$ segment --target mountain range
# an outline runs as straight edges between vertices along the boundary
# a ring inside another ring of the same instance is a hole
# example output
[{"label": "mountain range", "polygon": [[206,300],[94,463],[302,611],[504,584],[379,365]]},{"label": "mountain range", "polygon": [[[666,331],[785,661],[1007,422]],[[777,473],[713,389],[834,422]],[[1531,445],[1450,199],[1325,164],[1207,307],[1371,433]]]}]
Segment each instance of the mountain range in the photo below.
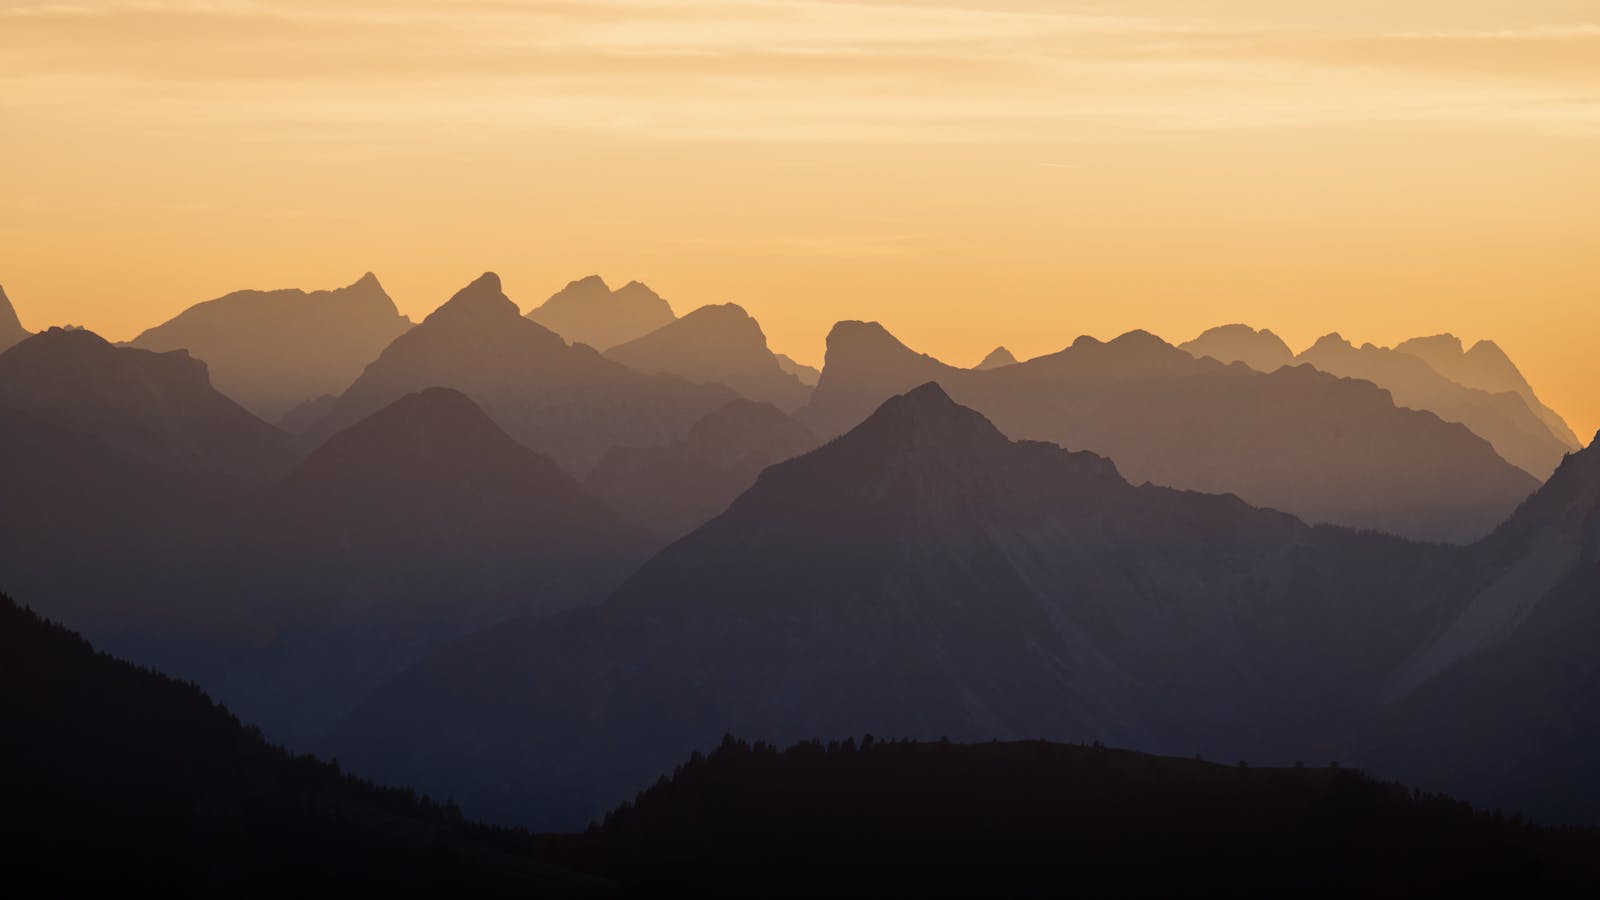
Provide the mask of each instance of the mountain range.
[{"label": "mountain range", "polygon": [[848,429],[889,396],[935,379],[958,401],[986,414],[1008,436],[1049,441],[1110,456],[1129,480],[1238,496],[1252,504],[1286,511],[1307,520],[1377,530],[1422,539],[1464,542],[1485,535],[1537,487],[1536,479],[1500,458],[1491,445],[1460,424],[1443,422],[1433,414],[1396,407],[1388,393],[1366,382],[1338,378],[1307,367],[1286,367],[1269,374],[1192,356],[1145,332],[1132,332],[1107,343],[1083,336],[1062,351],[997,369],[961,370],[907,348],[877,323],[841,322],[829,334],[827,363],[812,399],[796,416],[824,438]]},{"label": "mountain range", "polygon": [[129,342],[129,346],[156,351],[184,350],[207,363],[215,387],[265,420],[275,422],[291,409],[313,398],[345,390],[378,353],[413,324],[398,309],[371,272],[347,287],[308,293],[300,290],[239,291],[191,307],[169,321],[145,331]]},{"label": "mountain range", "polygon": [[670,305],[647,286],[632,280],[621,288],[613,290],[596,274],[572,282],[527,314],[528,318],[540,324],[571,342],[585,344],[597,350],[604,351],[654,331],[674,321],[676,317]]},{"label": "mountain range", "polygon": [[719,383],[747,398],[772,404],[789,412],[805,404],[812,391],[794,374],[785,370],[771,351],[759,324],[741,307],[732,303],[704,306],[645,335],[610,348],[605,356],[640,372],[677,375],[699,383]]}]

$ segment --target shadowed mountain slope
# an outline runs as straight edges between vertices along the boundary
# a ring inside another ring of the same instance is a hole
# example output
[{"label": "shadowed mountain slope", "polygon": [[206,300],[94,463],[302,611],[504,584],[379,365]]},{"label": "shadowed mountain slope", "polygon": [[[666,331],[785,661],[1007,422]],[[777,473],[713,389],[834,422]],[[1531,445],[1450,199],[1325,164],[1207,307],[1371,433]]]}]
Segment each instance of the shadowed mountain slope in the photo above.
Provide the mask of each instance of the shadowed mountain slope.
[{"label": "shadowed mountain slope", "polygon": [[1083,336],[1063,351],[987,372],[958,369],[907,348],[876,323],[841,322],[830,333],[827,365],[810,404],[795,415],[822,437],[838,433],[864,418],[882,399],[928,380],[936,380],[957,400],[987,415],[1012,437],[1046,440],[1110,456],[1129,479],[1211,492],[1232,492],[1255,505],[1287,511],[1307,520],[1380,530],[1411,537],[1464,542],[1486,534],[1538,485],[1535,479],[1500,458],[1489,444],[1462,425],[1443,422],[1434,414],[1395,407],[1390,394],[1368,383],[1339,378],[1304,367],[1286,367],[1269,374],[1192,356],[1144,332],[1132,332],[1107,343]]},{"label": "shadowed mountain slope", "polygon": [[1305,524],[1228,498],[1129,485],[1106,458],[1036,442],[1014,442],[932,384],[889,400],[863,424],[814,452],[769,468],[727,511],[655,557],[600,607],[494,629],[471,637],[387,685],[338,728],[327,748],[359,770],[458,797],[476,814],[555,825],[580,824],[691,749],[710,746],[728,729],[777,741],[859,734],[955,738],[1092,737],[1151,749],[1228,758],[1333,758],[1348,729],[1440,614],[1436,585],[1462,551]]},{"label": "shadowed mountain slope", "polygon": [[675,316],[669,304],[644,284],[634,280],[616,290],[611,290],[598,275],[591,275],[572,282],[527,314],[528,318],[557,333],[570,342],[586,344],[598,350],[603,351],[647,334],[672,322]]},{"label": "shadowed mountain slope", "polygon": [[538,864],[509,835],[462,823],[458,813],[401,790],[379,788],[341,774],[338,767],[276,749],[196,688],[103,655],[68,630],[46,622],[0,595],[0,713],[7,725],[0,746],[0,786],[6,798],[7,877],[16,885],[32,884],[65,894],[150,892],[165,896],[279,896],[316,888],[393,896],[432,895],[445,891],[475,896],[581,896],[605,885],[593,879]]},{"label": "shadowed mountain slope", "polygon": [[820,370],[798,362],[785,354],[775,353],[774,357],[783,371],[795,376],[800,382],[808,387],[814,387],[820,377]]},{"label": "shadowed mountain slope", "polygon": [[998,368],[1018,363],[1016,358],[1004,345],[996,348],[984,357],[974,368],[978,370],[984,370]]},{"label": "shadowed mountain slope", "polygon": [[411,326],[370,272],[354,283],[340,289],[309,292],[299,290],[239,291],[191,307],[167,322],[143,332],[128,345],[154,351],[184,350],[207,363],[215,387],[264,419],[275,422],[293,407],[319,396],[344,390],[385,347]]},{"label": "shadowed mountain slope", "polygon": [[1439,374],[1427,362],[1412,354],[1367,344],[1358,348],[1335,333],[1325,336],[1295,358],[1297,362],[1340,377],[1365,379],[1391,392],[1395,405],[1433,412],[1445,421],[1459,422],[1490,442],[1502,457],[1542,481],[1550,475],[1571,448],[1555,436],[1519,394],[1509,391],[1494,393],[1463,386]]},{"label": "shadowed mountain slope", "polygon": [[764,468],[813,449],[819,443],[807,428],[769,404],[740,399],[733,401],[694,424],[686,438],[663,446],[643,448],[612,448],[586,480],[586,486],[618,511],[665,537],[679,538],[724,510],[736,497],[750,487]]},{"label": "shadowed mountain slope", "polygon": [[3,288],[0,288],[0,352],[3,352],[28,337],[30,333],[23,327],[11,302],[5,293]]},{"label": "shadowed mountain slope", "polygon": [[581,478],[611,446],[645,446],[681,437],[694,421],[736,396],[722,387],[694,385],[678,377],[644,375],[605,358],[588,346],[567,344],[560,336],[518,314],[515,304],[501,292],[499,278],[489,272],[461,290],[420,324],[395,340],[337,400],[329,414],[306,434],[313,444],[404,396],[436,385],[463,391],[515,440],[554,459]]},{"label": "shadowed mountain slope", "polygon": [[1241,323],[1210,328],[1193,340],[1177,345],[1183,350],[1198,358],[1209,357],[1224,363],[1240,362],[1260,372],[1269,373],[1294,362],[1294,354],[1283,340],[1270,330],[1257,330]]},{"label": "shadowed mountain slope", "polygon": [[1420,794],[1321,762],[1306,768],[1260,769],[1037,741],[979,744],[884,742],[867,737],[860,742],[802,743],[783,751],[728,738],[706,757],[696,756],[584,835],[543,839],[550,857],[610,874],[639,892],[691,896],[827,896],[847,884],[853,893],[901,896],[1037,896],[1062,892],[1084,896],[1344,897],[1580,894],[1600,887],[1600,833],[1533,828],[1473,810],[1447,797]]},{"label": "shadowed mountain slope", "polygon": [[759,323],[740,306],[729,304],[704,306],[652,332],[606,351],[607,357],[642,372],[678,375],[698,383],[721,383],[752,400],[768,402],[786,411],[804,405],[811,392],[796,376],[784,371],[769,348]]},{"label": "shadowed mountain slope", "polygon": [[1600,598],[1600,449],[1594,445],[1567,458],[1549,481],[1506,524],[1478,546],[1464,575],[1463,603],[1405,668],[1389,692],[1399,697],[1379,724],[1367,759],[1426,786],[1449,789],[1477,802],[1508,805],[1546,820],[1600,824],[1600,775],[1594,767],[1594,749],[1600,742]]},{"label": "shadowed mountain slope", "polygon": [[1508,356],[1493,341],[1481,340],[1465,351],[1460,339],[1450,333],[1407,340],[1396,346],[1396,350],[1420,357],[1442,375],[1468,387],[1493,393],[1511,391],[1520,395],[1554,435],[1570,449],[1578,449],[1582,443],[1559,414],[1541,402],[1531,386]]},{"label": "shadowed mountain slope", "polygon": [[285,435],[211,388],[206,365],[183,351],[161,353],[113,346],[90,331],[53,328],[21,342],[0,356],[0,407],[48,412],[76,429],[118,449],[175,470],[241,482],[258,483],[283,474],[294,461]]},{"label": "shadowed mountain slope", "polygon": [[597,500],[550,459],[515,442],[464,395],[454,390],[434,388],[406,396],[330,439],[269,493],[220,563],[215,592],[245,599],[250,640],[219,691],[231,705],[296,746],[310,739],[384,679],[446,641],[487,625],[598,600],[624,579],[658,544]]}]

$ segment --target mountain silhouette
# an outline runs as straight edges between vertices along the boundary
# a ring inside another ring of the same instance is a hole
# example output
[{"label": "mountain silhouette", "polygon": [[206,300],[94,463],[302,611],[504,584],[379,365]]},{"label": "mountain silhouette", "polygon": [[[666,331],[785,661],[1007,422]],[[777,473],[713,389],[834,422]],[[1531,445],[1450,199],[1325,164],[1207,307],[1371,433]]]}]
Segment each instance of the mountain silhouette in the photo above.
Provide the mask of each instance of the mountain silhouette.
[{"label": "mountain silhouette", "polygon": [[785,354],[775,353],[774,357],[783,371],[795,376],[800,382],[808,387],[814,387],[820,377],[820,370],[800,363]]},{"label": "mountain silhouette", "polygon": [[0,594],[0,708],[9,738],[0,743],[0,786],[7,800],[7,876],[14,885],[35,884],[66,895],[136,892],[165,896],[280,895],[305,889],[395,896],[458,891],[471,896],[583,895],[604,883],[535,862],[517,837],[464,823],[456,809],[342,775],[337,765],[288,755],[194,687],[96,652],[76,634],[41,619]]},{"label": "mountain silhouette", "polygon": [[586,344],[598,350],[603,351],[645,335],[673,321],[675,316],[669,304],[644,284],[634,280],[614,291],[596,274],[572,282],[527,314],[528,318],[557,333],[570,342]]},{"label": "mountain silhouette", "polygon": [[546,837],[540,842],[551,859],[609,875],[641,894],[707,897],[830,896],[843,885],[861,896],[1037,896],[1059,892],[1096,897],[1216,896],[1273,897],[1582,895],[1600,884],[1596,833],[1537,828],[1469,808],[1446,796],[1420,794],[1326,763],[1294,768],[1257,768],[1038,741],[972,744],[881,741],[867,735],[858,741],[802,742],[786,750],[727,738],[713,751],[690,759],[583,835]]},{"label": "mountain silhouette", "polygon": [[637,448],[617,447],[608,452],[584,484],[616,510],[665,537],[678,538],[718,514],[754,483],[760,472],[771,465],[804,453],[817,446],[817,440],[807,428],[770,404],[741,399],[733,401],[694,424],[686,438],[660,447]]},{"label": "mountain silhouette", "polygon": [[1520,395],[1556,437],[1574,451],[1582,446],[1576,435],[1558,413],[1541,402],[1530,385],[1507,355],[1493,341],[1481,340],[1465,351],[1460,339],[1450,333],[1407,340],[1396,346],[1396,350],[1420,357],[1442,375],[1468,387],[1493,393],[1511,391]]},{"label": "mountain silhouette", "polygon": [[295,406],[321,395],[343,391],[379,352],[413,324],[397,308],[373,274],[368,273],[353,284],[339,289],[308,292],[300,290],[240,291],[194,305],[164,324],[145,330],[128,345],[157,352],[184,349],[207,363],[215,387],[265,420],[275,422]]},{"label": "mountain silhouette", "polygon": [[332,412],[338,401],[338,396],[333,394],[324,394],[315,398],[304,401],[286,412],[277,422],[278,427],[290,435],[300,435],[315,427],[324,418]]},{"label": "mountain silhouette", "polygon": [[473,814],[549,827],[581,823],[657,775],[680,753],[711,746],[726,729],[779,742],[874,732],[907,737],[1100,739],[1162,752],[1332,758],[1399,664],[1437,624],[1437,583],[1460,561],[1462,550],[1304,524],[1236,499],[1128,484],[1106,458],[1035,442],[1014,442],[932,383],[887,401],[859,427],[811,453],[768,468],[725,512],[653,558],[600,607],[498,627],[468,638],[386,685],[335,730],[325,749],[365,772],[459,798]]},{"label": "mountain silhouette", "polygon": [[1510,391],[1493,393],[1464,386],[1439,374],[1424,360],[1412,354],[1366,344],[1358,348],[1336,333],[1326,335],[1296,357],[1295,361],[1341,377],[1366,379],[1390,392],[1396,405],[1433,412],[1445,421],[1459,422],[1490,442],[1502,457],[1542,481],[1549,477],[1571,447],[1556,438],[1520,395]]},{"label": "mountain silhouette", "polygon": [[978,370],[992,369],[1014,364],[1018,362],[1014,355],[1004,346],[999,346],[989,353],[974,368]]},{"label": "mountain silhouette", "polygon": [[1592,445],[1567,457],[1549,481],[1501,528],[1475,548],[1454,613],[1401,672],[1389,691],[1395,699],[1378,725],[1367,759],[1433,788],[1448,787],[1475,802],[1513,806],[1547,821],[1600,824],[1600,776],[1593,765],[1593,750],[1600,742],[1600,673],[1594,649],[1600,641],[1600,448]]},{"label": "mountain silhouette", "polygon": [[328,440],[273,489],[246,522],[219,568],[226,575],[213,592],[245,598],[254,642],[246,665],[235,666],[221,692],[231,705],[293,744],[307,740],[387,677],[440,644],[475,628],[598,600],[629,574],[657,545],[599,501],[548,458],[515,442],[462,392],[435,387],[400,399]]},{"label": "mountain silhouette", "polygon": [[5,293],[3,287],[0,287],[0,352],[3,352],[28,337],[30,333],[23,327],[11,302]]},{"label": "mountain silhouette", "polygon": [[784,371],[770,350],[758,322],[737,304],[706,305],[650,333],[607,350],[605,356],[641,372],[677,375],[696,382],[724,384],[749,399],[766,402],[788,411],[805,404],[811,392],[796,376]]},{"label": "mountain silhouette", "polygon": [[463,391],[518,442],[554,458],[573,475],[584,476],[611,446],[646,446],[681,437],[693,422],[737,395],[723,387],[694,385],[678,377],[640,374],[582,345],[569,345],[552,331],[519,315],[515,304],[502,293],[498,277],[489,272],[461,290],[418,325],[395,340],[339,398],[327,415],[304,435],[312,445],[406,395],[438,385]]},{"label": "mountain silhouette", "polygon": [[1178,345],[1178,348],[1198,357],[1209,357],[1224,363],[1240,362],[1260,372],[1269,373],[1294,362],[1294,354],[1283,340],[1270,330],[1265,329],[1257,330],[1241,323],[1210,328],[1192,340]]},{"label": "mountain silhouette", "polygon": [[1486,534],[1536,488],[1537,480],[1499,457],[1491,445],[1460,424],[1443,422],[1434,414],[1395,407],[1390,394],[1366,382],[1337,378],[1301,365],[1267,374],[1190,355],[1145,332],[1131,332],[1107,343],[1083,336],[1065,350],[998,369],[980,371],[955,368],[904,346],[877,323],[841,322],[829,336],[827,362],[810,404],[795,415],[824,438],[859,423],[883,398],[936,379],[958,401],[986,414],[1010,437],[1046,440],[1107,455],[1129,479],[1195,490],[1233,493],[1255,505],[1283,510],[1310,521],[1373,529],[1416,538],[1465,542]]},{"label": "mountain silhouette", "polygon": [[89,330],[52,328],[18,343],[0,356],[0,407],[48,412],[74,428],[105,443],[168,468],[242,482],[260,483],[283,474],[294,461],[286,436],[212,388],[205,364],[181,350],[163,353],[114,346]]}]

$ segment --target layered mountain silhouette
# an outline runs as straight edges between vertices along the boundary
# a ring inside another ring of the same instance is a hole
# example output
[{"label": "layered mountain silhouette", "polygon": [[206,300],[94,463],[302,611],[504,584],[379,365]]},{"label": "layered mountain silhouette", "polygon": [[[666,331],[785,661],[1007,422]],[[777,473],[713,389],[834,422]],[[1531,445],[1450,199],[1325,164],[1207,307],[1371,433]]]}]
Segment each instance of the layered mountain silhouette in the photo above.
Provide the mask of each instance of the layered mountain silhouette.
[{"label": "layered mountain silhouette", "polygon": [[1464,574],[1456,610],[1404,668],[1389,691],[1395,701],[1379,724],[1368,759],[1434,788],[1448,787],[1477,802],[1507,805],[1548,820],[1600,824],[1600,774],[1595,771],[1592,749],[1600,743],[1600,663],[1594,651],[1600,640],[1600,449],[1592,445],[1568,457],[1551,478],[1505,525],[1479,545]]},{"label": "layered mountain silhouette", "polygon": [[1257,330],[1243,324],[1231,324],[1210,328],[1192,340],[1178,345],[1178,348],[1198,357],[1209,357],[1225,363],[1241,362],[1253,369],[1265,373],[1270,373],[1285,365],[1293,365],[1294,355],[1286,343],[1273,332],[1266,329]]},{"label": "layered mountain silhouette", "polygon": [[539,864],[516,836],[462,823],[459,812],[402,790],[379,788],[342,774],[337,765],[292,756],[269,744],[196,688],[98,653],[79,637],[0,596],[0,712],[8,738],[0,743],[0,786],[6,798],[7,877],[13,882],[64,894],[138,891],[168,896],[293,894],[314,883],[318,889],[394,896],[454,892],[475,896],[580,896],[605,886],[601,881]]},{"label": "layered mountain silhouette", "polygon": [[603,872],[642,894],[707,897],[828,896],[846,884],[850,893],[901,896],[1035,896],[1063,891],[1083,896],[1486,896],[1577,895],[1594,891],[1600,878],[1596,833],[1535,828],[1471,809],[1445,796],[1419,794],[1325,762],[1300,768],[1262,769],[1039,741],[979,744],[888,742],[866,738],[802,743],[784,750],[727,738],[709,755],[694,757],[583,835],[546,837],[541,843],[552,859]]},{"label": "layered mountain silhouette", "polygon": [[267,421],[277,422],[287,411],[312,398],[344,390],[379,352],[413,325],[399,310],[370,271],[355,283],[339,289],[307,292],[301,290],[239,291],[191,307],[169,321],[141,333],[128,345],[155,351],[185,350],[207,363],[215,387]]},{"label": "layered mountain silhouette", "polygon": [[527,314],[528,318],[557,333],[570,342],[582,343],[603,351],[647,334],[672,322],[676,317],[669,304],[647,286],[637,281],[632,281],[614,291],[596,274],[572,282]]},{"label": "layered mountain silhouette", "polygon": [[906,347],[876,323],[840,322],[829,335],[827,363],[811,403],[796,415],[823,438],[853,426],[886,397],[936,379],[956,400],[982,412],[1012,437],[1047,440],[1109,456],[1131,481],[1234,494],[1255,505],[1283,510],[1309,521],[1380,530],[1417,538],[1466,542],[1490,531],[1538,486],[1534,477],[1501,459],[1490,444],[1460,424],[1443,422],[1434,414],[1396,407],[1389,393],[1365,382],[1337,378],[1305,366],[1284,368],[1269,374],[1190,355],[1145,332],[1130,332],[1108,343],[1084,336],[1063,351],[987,371],[958,369]]},{"label": "layered mountain silhouette", "polygon": [[678,375],[699,383],[720,383],[753,400],[767,402],[787,411],[800,407],[809,397],[811,390],[794,375],[785,371],[769,348],[759,323],[737,304],[706,305],[646,335],[611,348],[604,355],[640,372]]},{"label": "layered mountain silhouette", "polygon": [[600,599],[641,563],[657,544],[587,492],[552,460],[517,443],[459,391],[434,388],[406,396],[331,438],[270,491],[239,531],[232,550],[223,556],[215,592],[247,599],[250,640],[220,691],[230,704],[294,745],[308,740],[384,679],[442,643],[476,628]]},{"label": "layered mountain silhouette", "polygon": [[774,357],[783,371],[795,376],[800,382],[808,387],[814,387],[820,378],[820,370],[801,363],[784,354],[775,353]]},{"label": "layered mountain silhouette", "polygon": [[23,327],[11,302],[5,293],[3,287],[0,287],[0,352],[3,352],[28,337],[30,333]]},{"label": "layered mountain silhouette", "polygon": [[818,443],[810,430],[770,404],[741,399],[733,401],[694,424],[686,438],[663,446],[643,448],[617,447],[608,452],[584,483],[592,492],[620,512],[665,537],[678,538],[717,515],[754,483],[762,469],[810,450]]},{"label": "layered mountain silhouette", "polygon": [[1560,415],[1542,403],[1514,363],[1493,341],[1482,340],[1465,351],[1460,339],[1450,333],[1407,340],[1396,346],[1396,350],[1420,357],[1441,374],[1465,386],[1493,393],[1511,391],[1519,394],[1554,434],[1571,449],[1578,449],[1582,444]]},{"label": "layered mountain silhouette", "polygon": [[0,408],[37,411],[117,449],[169,469],[240,482],[260,483],[285,473],[294,460],[286,436],[211,387],[206,365],[182,350],[162,353],[114,346],[89,330],[52,328],[18,343],[0,356]]},{"label": "layered mountain silhouette", "polygon": [[557,334],[517,313],[517,306],[502,293],[498,277],[489,272],[460,291],[417,326],[395,340],[334,403],[331,409],[305,436],[313,444],[375,412],[407,394],[437,386],[454,388],[466,394],[518,442],[554,458],[572,474],[583,477],[612,446],[649,446],[683,436],[692,423],[737,395],[725,387],[696,385],[675,376],[645,375],[604,357],[586,345],[569,345]]},{"label": "layered mountain silhouette", "polygon": [[1326,335],[1294,359],[1336,376],[1369,380],[1390,392],[1396,405],[1433,412],[1446,421],[1459,422],[1490,442],[1501,456],[1542,481],[1550,475],[1572,447],[1555,436],[1520,395],[1512,391],[1494,393],[1461,385],[1439,374],[1426,361],[1410,353],[1365,344],[1358,348],[1336,333]]},{"label": "layered mountain silhouette", "polygon": [[994,369],[1014,364],[1018,362],[1014,355],[1004,346],[999,346],[984,357],[974,368],[980,370]]},{"label": "layered mountain silhouette", "polygon": [[710,746],[727,730],[782,742],[871,732],[904,737],[1098,739],[1155,750],[1220,758],[1333,758],[1400,664],[1436,625],[1445,605],[1437,587],[1460,562],[1461,550],[1304,524],[1285,514],[1252,508],[1235,498],[1129,485],[1106,458],[1035,442],[1014,442],[931,384],[886,401],[865,423],[814,452],[769,468],[727,511],[657,555],[601,606],[497,628],[467,639],[388,684],[338,728],[325,748],[359,770],[461,799],[474,814],[551,826],[581,823],[670,765],[676,754]]}]

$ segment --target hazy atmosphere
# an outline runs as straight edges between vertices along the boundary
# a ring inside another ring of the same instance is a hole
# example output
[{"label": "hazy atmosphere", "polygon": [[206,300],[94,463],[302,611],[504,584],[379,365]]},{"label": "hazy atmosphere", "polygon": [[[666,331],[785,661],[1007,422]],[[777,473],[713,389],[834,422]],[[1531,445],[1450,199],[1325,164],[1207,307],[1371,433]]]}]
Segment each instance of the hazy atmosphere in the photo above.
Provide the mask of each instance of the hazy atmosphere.
[{"label": "hazy atmosphere", "polygon": [[1360,345],[1440,332],[1496,340],[1584,438],[1600,427],[1600,357],[1592,349],[1600,323],[1600,15],[1581,0],[1046,3],[384,1],[0,2],[0,278],[27,328],[72,322],[124,340],[195,302],[241,288],[333,288],[375,270],[403,312],[418,320],[478,272],[494,267],[525,310],[581,274],[646,281],[682,312],[710,302],[738,301],[760,319],[774,349],[820,366],[825,332],[838,319],[878,319],[916,349],[968,366],[1001,342],[1022,357],[1058,350],[1083,332],[1105,338],[1141,326],[1175,343],[1232,320],[1277,330],[1297,352],[1332,329]]}]

